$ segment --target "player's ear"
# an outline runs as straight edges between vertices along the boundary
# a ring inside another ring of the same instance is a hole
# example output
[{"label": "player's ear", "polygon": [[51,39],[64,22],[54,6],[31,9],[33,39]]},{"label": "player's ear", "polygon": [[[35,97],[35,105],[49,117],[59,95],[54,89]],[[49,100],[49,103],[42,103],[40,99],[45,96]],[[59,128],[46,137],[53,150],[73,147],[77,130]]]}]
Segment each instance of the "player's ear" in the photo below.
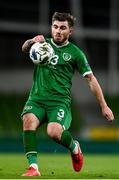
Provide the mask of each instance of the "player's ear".
[{"label": "player's ear", "polygon": [[74,30],[73,27],[70,27],[70,36],[72,34]]}]

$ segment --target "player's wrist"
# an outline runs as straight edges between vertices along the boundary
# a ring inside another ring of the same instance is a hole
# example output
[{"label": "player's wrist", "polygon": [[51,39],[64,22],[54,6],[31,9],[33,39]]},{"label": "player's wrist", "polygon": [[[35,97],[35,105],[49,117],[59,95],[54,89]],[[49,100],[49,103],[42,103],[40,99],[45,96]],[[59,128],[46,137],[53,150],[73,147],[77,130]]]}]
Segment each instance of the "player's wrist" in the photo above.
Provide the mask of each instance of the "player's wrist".
[{"label": "player's wrist", "polygon": [[107,103],[105,102],[101,103],[100,104],[102,110],[108,107]]}]

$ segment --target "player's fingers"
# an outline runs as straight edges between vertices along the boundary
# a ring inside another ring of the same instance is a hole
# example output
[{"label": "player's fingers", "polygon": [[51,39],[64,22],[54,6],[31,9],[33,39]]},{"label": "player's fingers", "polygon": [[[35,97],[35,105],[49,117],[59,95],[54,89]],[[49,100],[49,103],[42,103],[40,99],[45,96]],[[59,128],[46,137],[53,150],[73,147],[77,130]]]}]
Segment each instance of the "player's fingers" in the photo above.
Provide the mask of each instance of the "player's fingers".
[{"label": "player's fingers", "polygon": [[38,35],[34,37],[33,40],[34,42],[38,42],[45,41],[45,39],[43,35]]},{"label": "player's fingers", "polygon": [[106,118],[107,118],[109,122],[113,122],[114,121],[114,117],[113,113],[109,114],[106,114]]}]

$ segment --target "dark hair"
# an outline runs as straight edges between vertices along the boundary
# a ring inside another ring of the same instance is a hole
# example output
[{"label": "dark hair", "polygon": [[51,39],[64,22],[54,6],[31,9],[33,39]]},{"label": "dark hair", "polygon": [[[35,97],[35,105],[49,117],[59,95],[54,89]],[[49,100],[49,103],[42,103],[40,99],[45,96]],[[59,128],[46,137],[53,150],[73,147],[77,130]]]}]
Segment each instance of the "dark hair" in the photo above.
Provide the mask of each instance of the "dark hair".
[{"label": "dark hair", "polygon": [[52,17],[52,22],[56,21],[54,20],[63,21],[67,21],[70,27],[73,27],[74,25],[74,21],[75,23],[76,18],[74,17],[69,13],[63,13],[55,12]]}]

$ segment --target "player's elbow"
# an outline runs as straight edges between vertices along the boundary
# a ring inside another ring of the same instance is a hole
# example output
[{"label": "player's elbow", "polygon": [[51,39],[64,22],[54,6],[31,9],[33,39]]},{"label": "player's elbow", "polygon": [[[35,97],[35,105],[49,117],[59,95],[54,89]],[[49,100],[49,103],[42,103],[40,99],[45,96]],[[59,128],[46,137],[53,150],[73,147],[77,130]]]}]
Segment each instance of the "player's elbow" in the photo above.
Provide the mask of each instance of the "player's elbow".
[{"label": "player's elbow", "polygon": [[25,45],[25,42],[22,46],[22,48],[21,48],[23,53],[27,53],[28,51],[28,50]]}]

